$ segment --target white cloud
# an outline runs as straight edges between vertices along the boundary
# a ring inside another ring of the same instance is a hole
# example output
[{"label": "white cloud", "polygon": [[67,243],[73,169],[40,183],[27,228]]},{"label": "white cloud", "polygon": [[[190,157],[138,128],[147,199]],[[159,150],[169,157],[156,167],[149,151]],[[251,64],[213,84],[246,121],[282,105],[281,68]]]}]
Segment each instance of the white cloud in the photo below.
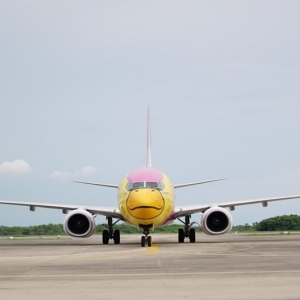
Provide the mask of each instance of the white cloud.
[{"label": "white cloud", "polygon": [[0,164],[0,175],[4,176],[9,175],[7,176],[22,175],[26,175],[32,173],[30,165],[25,161],[21,159],[17,159],[11,162],[4,162]]},{"label": "white cloud", "polygon": [[[85,176],[89,176],[93,175],[96,171],[97,170],[93,167],[89,166],[86,166],[80,169],[82,170],[79,173],[80,173]],[[77,174],[79,175],[81,174]]]},{"label": "white cloud", "polygon": [[49,176],[53,179],[62,180],[68,180],[70,178],[75,176],[74,173],[71,173],[59,171],[55,171]]},{"label": "white cloud", "polygon": [[62,180],[67,180],[73,178],[74,178],[77,176],[91,176],[96,172],[96,168],[90,166],[86,166],[82,168],[81,167],[80,171],[71,172],[61,171],[55,171],[49,176],[53,179]]}]

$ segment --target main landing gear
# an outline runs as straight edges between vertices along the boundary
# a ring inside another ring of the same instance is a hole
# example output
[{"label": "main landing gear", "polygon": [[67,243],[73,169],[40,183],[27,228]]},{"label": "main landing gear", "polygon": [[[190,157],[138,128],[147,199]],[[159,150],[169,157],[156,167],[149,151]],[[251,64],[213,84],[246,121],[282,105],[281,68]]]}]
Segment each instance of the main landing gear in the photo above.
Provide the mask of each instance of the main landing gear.
[{"label": "main landing gear", "polygon": [[113,226],[118,222],[120,221],[118,220],[114,223],[112,223],[112,217],[107,217],[107,225],[104,225],[109,229],[103,230],[102,235],[102,243],[104,244],[108,244],[110,239],[113,239],[115,245],[116,244],[120,244],[120,231],[118,230],[113,230]]},{"label": "main landing gear", "polygon": [[150,230],[152,227],[152,225],[140,225],[140,228],[144,229],[143,230],[143,234],[145,235],[141,237],[141,247],[145,247],[146,243],[147,243],[148,247],[151,247],[152,245],[152,238],[153,237],[149,236]]},{"label": "main landing gear", "polygon": [[178,231],[178,242],[180,243],[184,243],[185,238],[189,238],[189,239],[191,243],[195,243],[196,239],[196,236],[195,229],[190,227],[195,223],[191,223],[190,225],[190,215],[186,215],[188,216],[185,216],[185,221],[183,222],[182,220],[178,219],[178,220],[184,224],[184,228],[180,228]]}]

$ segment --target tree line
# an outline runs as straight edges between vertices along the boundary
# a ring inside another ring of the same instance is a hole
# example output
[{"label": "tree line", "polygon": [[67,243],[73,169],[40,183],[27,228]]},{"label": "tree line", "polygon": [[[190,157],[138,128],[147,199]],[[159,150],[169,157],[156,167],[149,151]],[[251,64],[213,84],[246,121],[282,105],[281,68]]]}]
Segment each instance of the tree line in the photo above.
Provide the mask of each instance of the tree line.
[{"label": "tree line", "polygon": [[[259,222],[254,223],[251,225],[247,223],[243,225],[238,225],[233,227],[233,231],[241,232],[270,231],[296,231],[300,230],[300,215],[284,215],[266,219]],[[0,226],[0,236],[13,236],[17,237],[28,236],[37,235],[35,236],[50,235],[65,235],[62,224],[47,224],[47,225],[25,226],[27,227],[19,226],[8,227],[6,226]],[[155,233],[177,233],[179,228],[182,228],[182,225],[178,224],[173,224],[166,226],[160,227],[155,229]],[[115,225],[114,228],[120,230],[121,233],[129,234],[134,233],[138,233],[138,228],[122,224],[120,225]],[[103,225],[97,225],[95,230],[95,234],[101,234],[104,229],[107,228]],[[201,232],[201,227],[195,227],[196,231]]]}]

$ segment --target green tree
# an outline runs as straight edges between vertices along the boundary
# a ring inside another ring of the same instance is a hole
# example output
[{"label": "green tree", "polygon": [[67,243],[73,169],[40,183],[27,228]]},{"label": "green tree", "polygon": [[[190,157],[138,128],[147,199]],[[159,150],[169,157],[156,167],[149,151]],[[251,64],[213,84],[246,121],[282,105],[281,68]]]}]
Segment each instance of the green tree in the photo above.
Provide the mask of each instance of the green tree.
[{"label": "green tree", "polygon": [[300,230],[300,216],[296,215],[285,215],[281,216],[278,216],[270,218],[263,220],[257,224],[256,229],[259,231],[285,231],[296,230]]}]

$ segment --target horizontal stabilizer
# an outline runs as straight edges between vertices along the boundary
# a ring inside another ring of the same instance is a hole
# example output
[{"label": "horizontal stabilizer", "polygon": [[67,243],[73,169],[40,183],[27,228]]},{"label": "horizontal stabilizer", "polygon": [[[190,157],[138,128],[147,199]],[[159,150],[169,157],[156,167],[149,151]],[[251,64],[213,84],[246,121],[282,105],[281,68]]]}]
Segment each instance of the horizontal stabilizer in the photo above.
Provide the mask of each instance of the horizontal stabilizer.
[{"label": "horizontal stabilizer", "polygon": [[202,184],[213,182],[219,181],[226,180],[226,178],[222,178],[224,179],[219,179],[211,180],[196,182],[188,183],[184,184],[174,185],[174,188],[180,188],[190,186]]},{"label": "horizontal stabilizer", "polygon": [[120,186],[111,184],[99,183],[85,182],[77,181],[73,181],[76,183],[86,184],[91,185],[100,186],[112,188],[120,188],[118,187]]}]

